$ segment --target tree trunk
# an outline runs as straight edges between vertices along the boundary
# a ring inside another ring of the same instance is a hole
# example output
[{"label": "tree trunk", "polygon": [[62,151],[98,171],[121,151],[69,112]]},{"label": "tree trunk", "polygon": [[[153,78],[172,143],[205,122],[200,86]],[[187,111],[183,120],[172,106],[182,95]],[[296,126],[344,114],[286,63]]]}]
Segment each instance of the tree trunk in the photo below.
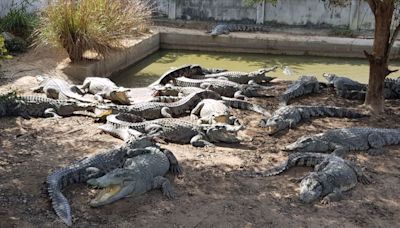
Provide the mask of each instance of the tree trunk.
[{"label": "tree trunk", "polygon": [[371,55],[365,52],[370,64],[369,83],[365,103],[365,105],[371,108],[372,112],[378,114],[384,111],[384,78],[391,73],[388,68],[388,62],[390,43],[390,29],[394,8],[394,0],[368,0],[368,3],[375,17],[375,28],[374,41]]}]

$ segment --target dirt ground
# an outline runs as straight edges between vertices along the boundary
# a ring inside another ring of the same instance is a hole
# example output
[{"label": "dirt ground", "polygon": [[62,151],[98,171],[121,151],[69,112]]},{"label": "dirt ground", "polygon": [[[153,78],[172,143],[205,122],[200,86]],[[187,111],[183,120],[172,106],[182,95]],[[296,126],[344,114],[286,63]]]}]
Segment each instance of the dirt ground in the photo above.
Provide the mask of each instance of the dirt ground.
[{"label": "dirt ground", "polygon": [[[172,181],[178,196],[176,200],[168,200],[158,191],[152,191],[136,198],[127,198],[110,205],[94,209],[89,207],[88,202],[97,191],[82,184],[72,185],[63,191],[71,204],[74,227],[400,227],[400,146],[391,146],[387,154],[373,157],[361,152],[351,153],[350,158],[366,168],[366,172],[374,182],[369,185],[358,184],[355,189],[345,194],[344,200],[327,205],[318,204],[302,204],[298,199],[298,184],[292,180],[311,170],[310,168],[294,168],[281,175],[267,178],[248,178],[231,175],[232,171],[249,169],[264,170],[284,159],[288,154],[280,151],[281,147],[304,135],[316,133],[333,128],[357,126],[386,127],[400,127],[400,101],[386,101],[386,114],[376,117],[370,117],[357,120],[330,118],[315,119],[296,128],[270,137],[257,124],[261,116],[245,111],[232,111],[248,128],[240,134],[248,140],[238,145],[219,145],[215,148],[200,149],[187,145],[168,144],[163,146],[172,150],[183,167],[185,176]],[[97,128],[100,124],[87,117],[71,117],[58,120],[50,119],[27,119],[8,117],[0,119],[0,227],[63,227],[63,223],[56,216],[47,195],[45,181],[48,174],[53,170],[67,165],[88,155],[122,144],[121,141],[103,133]],[[57,68],[57,63],[62,62],[65,57],[60,53],[57,58],[52,50],[42,50],[35,53],[29,52],[5,63],[2,67],[5,73],[0,80],[0,92],[17,88],[22,94],[30,94],[29,90],[37,84],[33,76],[42,73],[55,73],[58,77],[65,78]],[[335,97],[333,91],[326,89],[319,94],[296,99],[293,104],[321,104],[360,108],[361,102],[349,101]],[[267,106],[272,111],[277,107],[277,99],[252,99],[256,102]],[[276,82],[280,92],[285,89],[287,82]]]}]

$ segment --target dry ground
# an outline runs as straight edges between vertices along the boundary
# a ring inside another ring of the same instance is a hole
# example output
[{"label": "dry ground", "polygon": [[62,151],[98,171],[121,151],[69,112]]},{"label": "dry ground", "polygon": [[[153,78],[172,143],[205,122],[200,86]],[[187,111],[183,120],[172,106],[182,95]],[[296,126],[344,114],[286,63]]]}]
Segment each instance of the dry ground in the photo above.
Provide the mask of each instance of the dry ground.
[{"label": "dry ground", "polygon": [[[303,135],[321,132],[327,129],[353,126],[400,127],[400,101],[387,101],[387,111],[384,115],[356,120],[329,118],[316,119],[273,137],[268,136],[257,125],[260,116],[247,111],[233,111],[248,128],[242,134],[250,140],[237,145],[220,145],[215,148],[200,149],[185,145],[170,144],[165,146],[174,152],[184,169],[184,177],[173,180],[173,185],[178,194],[177,200],[168,200],[158,191],[152,191],[136,198],[128,198],[97,209],[90,208],[87,203],[96,191],[83,184],[70,186],[63,191],[71,203],[74,227],[331,227],[400,227],[400,146],[389,147],[390,152],[381,156],[372,157],[361,152],[351,154],[351,158],[366,168],[367,174],[372,177],[373,183],[366,186],[360,184],[353,190],[345,194],[345,200],[325,206],[318,203],[307,205],[300,203],[297,196],[298,186],[292,179],[311,170],[307,168],[294,168],[279,176],[264,178],[247,178],[231,175],[231,171],[247,169],[266,169],[287,157],[279,148]],[[47,119],[36,119],[26,120],[21,118],[7,117],[0,120],[0,227],[62,227],[63,225],[53,211],[47,195],[44,183],[49,172],[91,154],[119,145],[121,141],[100,132],[97,127],[101,125],[86,117],[72,117],[59,120]],[[4,64],[7,79],[0,80],[0,92],[16,87],[23,93],[30,93],[28,89],[36,85],[33,75],[55,69],[57,60],[51,52],[42,52],[40,62],[35,54],[28,53]],[[335,97],[331,90],[324,90],[321,94],[309,96],[295,100],[293,104],[325,104],[359,108],[361,102],[344,100]],[[261,100],[257,98],[256,102],[266,105],[273,111],[276,107],[276,99]],[[279,82],[281,92],[287,83]],[[23,71],[28,65],[33,68]],[[62,77],[58,71],[53,71]]]}]

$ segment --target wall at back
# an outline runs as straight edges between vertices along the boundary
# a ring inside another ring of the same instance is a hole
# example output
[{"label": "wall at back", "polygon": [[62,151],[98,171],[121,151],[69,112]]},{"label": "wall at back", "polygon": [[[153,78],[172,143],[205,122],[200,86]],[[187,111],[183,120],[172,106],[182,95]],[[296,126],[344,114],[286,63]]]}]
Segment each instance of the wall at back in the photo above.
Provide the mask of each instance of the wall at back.
[{"label": "wall at back", "polygon": [[171,19],[200,20],[229,21],[233,21],[254,22],[267,24],[269,23],[289,25],[326,26],[347,26],[351,29],[374,29],[374,18],[370,9],[366,2],[359,0],[350,0],[346,6],[339,7],[330,5],[329,0],[278,0],[276,5],[263,2],[254,6],[246,6],[242,0],[154,0],[157,12]]}]

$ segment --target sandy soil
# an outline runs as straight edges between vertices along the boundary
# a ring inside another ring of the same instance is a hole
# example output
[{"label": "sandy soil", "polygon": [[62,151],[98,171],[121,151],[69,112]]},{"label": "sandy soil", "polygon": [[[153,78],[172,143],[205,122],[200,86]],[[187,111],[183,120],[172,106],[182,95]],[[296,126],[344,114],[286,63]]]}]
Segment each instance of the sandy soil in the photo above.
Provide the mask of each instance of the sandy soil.
[{"label": "sandy soil", "polygon": [[[400,222],[400,146],[389,147],[389,152],[381,156],[372,157],[361,152],[351,154],[350,158],[366,168],[366,173],[374,179],[372,184],[365,186],[360,184],[353,190],[345,194],[345,199],[330,205],[315,204],[307,205],[300,203],[297,194],[299,185],[292,180],[312,170],[308,168],[294,168],[282,175],[268,178],[248,178],[231,175],[232,171],[249,169],[264,170],[284,159],[288,155],[279,149],[303,135],[321,132],[330,128],[357,126],[390,127],[400,127],[400,101],[387,101],[387,112],[381,116],[355,120],[331,118],[316,119],[273,137],[266,135],[263,129],[256,127],[260,116],[250,112],[233,110],[239,119],[248,127],[242,134],[250,140],[237,145],[220,145],[215,148],[200,149],[185,145],[168,144],[164,146],[174,152],[184,169],[184,177],[172,181],[178,196],[177,200],[168,200],[158,191],[152,191],[136,198],[128,198],[97,209],[90,208],[87,203],[96,192],[83,184],[70,186],[63,191],[71,203],[74,227],[332,227],[400,227]],[[121,141],[101,132],[97,128],[100,124],[87,117],[72,117],[59,120],[10,118],[0,118],[0,227],[62,227],[63,225],[53,211],[47,195],[45,181],[48,174],[53,170],[69,164],[86,156],[121,144]],[[65,77],[57,69],[57,62],[63,61],[63,55],[56,59],[51,51],[42,51],[40,61],[38,55],[30,52],[5,63],[2,69],[7,71],[0,81],[0,93],[14,87],[25,94],[37,83],[32,76],[42,73],[53,72],[59,77]],[[361,102],[344,100],[335,97],[332,91],[326,90],[319,94],[296,99],[293,104],[325,104],[360,108]],[[273,111],[277,104],[276,99],[253,99],[258,103],[268,106]],[[280,91],[284,90],[287,83],[279,82]]]}]

